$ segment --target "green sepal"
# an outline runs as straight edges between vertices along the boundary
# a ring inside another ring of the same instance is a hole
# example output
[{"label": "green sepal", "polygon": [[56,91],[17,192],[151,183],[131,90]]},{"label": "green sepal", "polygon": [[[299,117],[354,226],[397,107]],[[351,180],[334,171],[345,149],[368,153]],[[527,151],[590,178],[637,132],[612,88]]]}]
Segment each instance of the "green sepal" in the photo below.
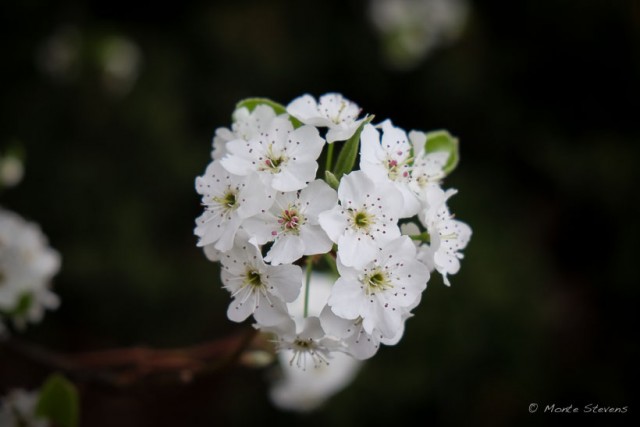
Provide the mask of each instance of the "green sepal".
[{"label": "green sepal", "polygon": [[325,181],[335,190],[337,190],[339,186],[339,181],[333,173],[329,171],[325,171]]},{"label": "green sepal", "polygon": [[333,171],[333,174],[338,181],[342,178],[343,175],[352,171],[359,151],[360,135],[365,125],[369,123],[373,120],[374,116],[372,115],[365,118],[353,135],[345,143],[340,152]]},{"label": "green sepal", "polygon": [[458,163],[459,159],[459,148],[458,139],[454,137],[446,130],[439,130],[426,133],[425,150],[426,153],[441,152],[447,152],[449,156],[443,170],[447,175],[454,170]]},{"label": "green sepal", "polygon": [[62,427],[78,427],[79,411],[78,393],[75,385],[58,373],[50,375],[40,390],[40,395],[36,407],[36,415],[45,418],[54,425]]},{"label": "green sepal", "polygon": [[[251,112],[259,105],[266,105],[272,108],[277,115],[286,114],[286,107],[281,104],[266,98],[248,98],[241,101],[236,104],[236,110],[242,108],[247,108]],[[303,125],[299,120],[289,115],[289,119],[293,125],[294,128],[297,128]]]},{"label": "green sepal", "polygon": [[430,234],[426,231],[416,235],[411,235],[409,236],[412,240],[425,243],[430,243]]},{"label": "green sepal", "polygon": [[7,315],[11,317],[21,317],[26,315],[31,306],[33,302],[33,294],[28,292],[21,294],[16,305],[11,309],[6,312]]}]

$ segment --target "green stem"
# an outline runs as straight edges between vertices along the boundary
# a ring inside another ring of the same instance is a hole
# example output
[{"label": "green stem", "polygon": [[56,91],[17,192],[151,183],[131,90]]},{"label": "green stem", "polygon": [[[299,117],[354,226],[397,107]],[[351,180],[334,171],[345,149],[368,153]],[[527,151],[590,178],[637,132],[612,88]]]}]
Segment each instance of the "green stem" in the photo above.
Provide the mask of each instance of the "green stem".
[{"label": "green stem", "polygon": [[339,272],[338,272],[335,258],[330,254],[332,253],[325,253],[323,256],[326,262],[329,266],[330,267],[332,272],[335,276],[339,276]]},{"label": "green stem", "polygon": [[327,155],[326,160],[325,170],[327,171],[331,171],[332,162],[333,158],[334,147],[335,143],[328,143]]},{"label": "green stem", "polygon": [[422,242],[426,243],[430,243],[430,236],[428,232],[423,232],[423,233],[416,235],[410,235],[409,237],[413,240]]},{"label": "green stem", "polygon": [[311,256],[308,256],[306,260],[306,275],[305,284],[304,307],[304,317],[305,319],[308,315],[309,292],[311,275],[312,271],[312,265],[313,261]]}]

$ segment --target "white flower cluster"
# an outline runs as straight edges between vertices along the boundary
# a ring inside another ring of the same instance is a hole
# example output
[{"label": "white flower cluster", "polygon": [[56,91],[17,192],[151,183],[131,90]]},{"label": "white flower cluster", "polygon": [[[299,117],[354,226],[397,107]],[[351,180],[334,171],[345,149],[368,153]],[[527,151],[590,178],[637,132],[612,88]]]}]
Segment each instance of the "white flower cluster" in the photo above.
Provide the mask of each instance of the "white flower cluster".
[{"label": "white flower cluster", "polygon": [[[233,295],[227,317],[238,323],[253,315],[259,329],[276,335],[279,350],[290,355],[290,363],[305,370],[310,360],[314,366],[327,364],[335,352],[345,353],[359,359],[367,359],[375,354],[380,344],[395,345],[403,335],[405,321],[420,301],[432,271],[440,273],[448,286],[448,275],[458,273],[462,251],[469,241],[471,229],[451,215],[446,203],[455,190],[442,190],[441,181],[457,162],[457,141],[445,132],[406,132],[386,120],[374,126],[371,116],[360,117],[360,107],[338,94],[326,94],[317,101],[310,95],[301,96],[285,107],[268,100],[254,99],[241,102],[234,113],[231,128],[217,128],[213,142],[212,159],[204,174],[196,179],[196,190],[202,197],[204,212],[196,221],[195,233],[208,258],[222,263],[222,284]],[[327,263],[337,274],[323,309],[313,316],[306,310],[313,293],[310,284],[311,271]],[[300,298],[304,303],[304,316],[292,316],[290,305]],[[330,170],[335,145],[342,146],[335,168]],[[325,175],[318,173],[318,160],[325,151]],[[353,170],[359,153],[359,169]]]},{"label": "white flower cluster", "polygon": [[37,225],[26,221],[15,213],[0,208],[0,336],[5,330],[5,322],[10,319],[14,325],[20,329],[24,328],[27,322],[38,322],[42,319],[45,309],[56,309],[59,304],[59,299],[49,288],[50,281],[60,268],[60,257],[58,253],[48,246],[47,240]]}]

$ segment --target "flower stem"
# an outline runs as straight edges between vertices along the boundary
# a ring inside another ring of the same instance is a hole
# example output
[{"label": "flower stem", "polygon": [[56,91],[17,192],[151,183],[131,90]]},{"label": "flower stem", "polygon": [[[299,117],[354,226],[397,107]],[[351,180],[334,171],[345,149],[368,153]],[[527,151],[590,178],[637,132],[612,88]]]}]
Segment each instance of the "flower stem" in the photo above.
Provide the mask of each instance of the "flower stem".
[{"label": "flower stem", "polygon": [[322,256],[324,257],[325,261],[329,266],[332,272],[335,276],[339,276],[339,272],[338,272],[336,264],[336,260],[332,254],[331,253],[327,253]]},{"label": "flower stem", "polygon": [[304,310],[303,315],[305,319],[308,315],[309,291],[312,269],[312,265],[313,261],[311,256],[307,256],[306,261],[306,274],[305,285],[304,306]]},{"label": "flower stem", "polygon": [[327,154],[325,168],[326,171],[331,171],[333,156],[334,147],[335,143],[328,143]]}]

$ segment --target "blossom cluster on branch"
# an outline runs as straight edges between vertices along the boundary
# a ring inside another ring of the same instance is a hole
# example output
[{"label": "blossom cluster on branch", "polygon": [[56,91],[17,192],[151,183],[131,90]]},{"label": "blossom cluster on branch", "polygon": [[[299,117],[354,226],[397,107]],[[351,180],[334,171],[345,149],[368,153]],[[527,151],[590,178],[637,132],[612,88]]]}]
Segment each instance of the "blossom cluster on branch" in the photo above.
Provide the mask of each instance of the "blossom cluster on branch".
[{"label": "blossom cluster on branch", "polygon": [[[453,217],[447,203],[457,190],[442,188],[442,181],[458,163],[458,141],[446,131],[424,132],[415,130],[407,133],[387,119],[374,124],[372,115],[363,115],[357,104],[333,92],[317,99],[305,94],[285,106],[267,99],[255,98],[240,102],[233,113],[231,127],[216,129],[209,165],[202,176],[196,177],[195,188],[202,198],[203,212],[196,220],[195,234],[208,259],[221,262],[221,281],[232,297],[227,313],[230,320],[240,323],[252,316],[261,331],[274,334],[278,349],[290,355],[290,364],[300,367],[327,365],[337,351],[364,360],[374,355],[381,344],[394,345],[402,338],[405,321],[411,317],[434,270],[449,285],[449,276],[459,272],[461,255],[471,236],[471,227]],[[313,270],[331,270],[335,276],[325,306],[315,314],[307,309],[315,294],[310,280]],[[294,316],[291,309],[302,300],[303,316]]]}]

